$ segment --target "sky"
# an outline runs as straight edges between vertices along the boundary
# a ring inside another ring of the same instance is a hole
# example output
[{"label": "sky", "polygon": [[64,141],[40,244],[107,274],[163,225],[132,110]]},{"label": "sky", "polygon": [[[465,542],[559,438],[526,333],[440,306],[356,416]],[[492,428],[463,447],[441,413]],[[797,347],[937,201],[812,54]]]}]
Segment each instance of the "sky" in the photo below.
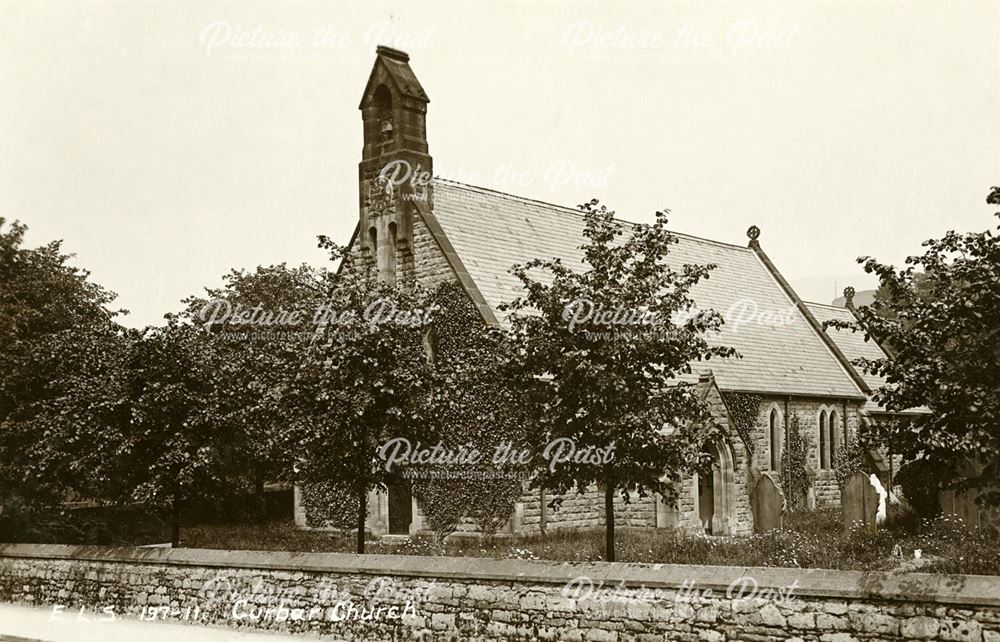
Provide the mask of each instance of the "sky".
[{"label": "sky", "polygon": [[428,96],[428,139],[436,175],[571,207],[595,197],[629,221],[652,222],[656,210],[669,208],[672,230],[744,245],[749,225],[761,227],[760,244],[804,299],[829,303],[847,284],[863,290],[875,283],[855,262],[866,254],[897,265],[946,230],[980,231],[997,224],[984,197],[1000,178],[1000,2],[988,1],[643,2],[507,1],[481,2],[177,1],[1,0],[0,16],[0,216],[27,224],[30,247],[59,238],[96,282],[118,293],[127,326],[157,324],[186,297],[218,284],[228,270],[280,263],[326,265],[317,234],[348,242],[358,215],[357,165],[363,144],[359,102],[379,43],[405,50]]}]

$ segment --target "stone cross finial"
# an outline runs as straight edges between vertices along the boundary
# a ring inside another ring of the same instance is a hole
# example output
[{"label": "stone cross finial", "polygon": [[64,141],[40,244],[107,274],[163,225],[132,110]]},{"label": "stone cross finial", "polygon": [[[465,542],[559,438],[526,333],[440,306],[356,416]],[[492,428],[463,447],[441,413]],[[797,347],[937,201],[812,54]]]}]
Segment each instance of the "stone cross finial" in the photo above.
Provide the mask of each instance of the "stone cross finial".
[{"label": "stone cross finial", "polygon": [[747,235],[750,240],[749,246],[755,247],[759,244],[758,239],[760,235],[760,229],[757,225],[753,225],[747,229]]},{"label": "stone cross finial", "polygon": [[843,293],[845,298],[845,306],[850,309],[854,308],[853,300],[855,293],[855,288],[849,286],[844,289]]}]

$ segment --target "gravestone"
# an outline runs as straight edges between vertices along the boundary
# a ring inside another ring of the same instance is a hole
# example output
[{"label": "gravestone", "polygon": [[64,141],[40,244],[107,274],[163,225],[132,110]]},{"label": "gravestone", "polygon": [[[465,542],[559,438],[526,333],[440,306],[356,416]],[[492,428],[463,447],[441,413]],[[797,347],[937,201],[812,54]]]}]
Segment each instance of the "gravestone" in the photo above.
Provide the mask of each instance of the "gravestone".
[{"label": "gravestone", "polygon": [[759,533],[774,529],[780,529],[782,525],[782,509],[784,505],[784,496],[769,473],[762,473],[758,479],[751,494],[751,507],[754,519],[754,531]]},{"label": "gravestone", "polygon": [[874,527],[876,523],[876,515],[879,503],[879,495],[876,489],[870,481],[869,475],[861,472],[855,472],[841,491],[841,505],[844,527],[848,531],[855,522],[860,522],[866,527]]},{"label": "gravestone", "polygon": [[987,525],[989,519],[984,519],[985,513],[976,503],[977,492],[969,490],[962,491],[948,490],[939,492],[939,502],[943,513],[956,516],[962,519],[966,525],[976,528]]},{"label": "gravestone", "polygon": [[[968,526],[974,528],[984,527],[1000,528],[1000,523],[996,518],[996,511],[980,507],[976,501],[979,491],[972,489],[959,490],[955,489],[950,489],[939,492],[939,503],[943,513],[958,516]],[[957,472],[957,478],[967,478],[979,476],[984,466],[980,464],[967,459],[959,465]]]}]

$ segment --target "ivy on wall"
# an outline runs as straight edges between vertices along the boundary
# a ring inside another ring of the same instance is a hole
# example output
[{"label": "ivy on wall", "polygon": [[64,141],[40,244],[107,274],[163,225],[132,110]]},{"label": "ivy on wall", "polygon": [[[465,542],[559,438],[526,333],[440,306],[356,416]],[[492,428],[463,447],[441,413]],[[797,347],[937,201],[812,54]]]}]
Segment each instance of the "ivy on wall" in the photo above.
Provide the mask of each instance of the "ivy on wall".
[{"label": "ivy on wall", "polygon": [[357,501],[355,493],[350,489],[327,482],[325,483],[305,483],[300,488],[300,501],[305,514],[307,526],[314,528],[335,528],[344,531],[356,530],[357,510]]},{"label": "ivy on wall", "polygon": [[451,478],[423,479],[414,483],[413,491],[420,501],[428,525],[440,539],[455,531],[467,519],[472,520],[483,535],[493,535],[506,524],[523,492],[521,477],[525,471],[511,465],[495,466],[490,459],[498,447],[508,444],[517,450],[526,446],[527,423],[515,393],[503,375],[503,340],[501,334],[487,325],[461,285],[456,281],[448,281],[438,286],[431,296],[437,307],[433,317],[433,336],[428,338],[428,345],[432,346],[435,369],[441,377],[450,377],[462,382],[457,394],[435,401],[436,419],[442,428],[444,446],[473,447],[484,454],[484,462],[477,467],[452,468],[446,471]]},{"label": "ivy on wall", "polygon": [[723,392],[722,398],[733,421],[735,429],[751,454],[755,451],[753,435],[753,430],[757,420],[762,396],[757,394],[733,392]]},{"label": "ivy on wall", "polygon": [[787,441],[781,454],[780,471],[781,484],[789,507],[792,510],[805,507],[807,494],[810,484],[810,478],[807,470],[808,462],[807,458],[810,444],[808,438],[802,434],[799,417],[793,413],[790,418]]},{"label": "ivy on wall", "polygon": [[[456,531],[464,521],[472,521],[485,536],[495,534],[507,522],[523,492],[523,471],[510,466],[497,468],[490,462],[497,445],[510,444],[516,449],[526,446],[527,422],[502,370],[502,335],[487,325],[461,285],[456,280],[440,284],[431,294],[431,303],[437,306],[432,315],[432,329],[423,340],[433,362],[436,375],[454,382],[461,382],[461,386],[444,386],[450,393],[429,400],[434,422],[440,427],[442,446],[446,448],[474,447],[484,454],[484,463],[477,468],[463,467],[436,468],[437,478],[413,480],[412,491],[418,500],[425,519],[425,526],[442,538]],[[347,531],[356,528],[356,500],[352,489],[327,483],[314,483],[301,486],[301,498],[308,526],[337,528]]]},{"label": "ivy on wall", "polygon": [[865,454],[867,450],[867,444],[862,440],[849,435],[845,443],[842,444],[838,452],[834,468],[838,486],[843,489],[854,473],[861,471],[865,468]]}]

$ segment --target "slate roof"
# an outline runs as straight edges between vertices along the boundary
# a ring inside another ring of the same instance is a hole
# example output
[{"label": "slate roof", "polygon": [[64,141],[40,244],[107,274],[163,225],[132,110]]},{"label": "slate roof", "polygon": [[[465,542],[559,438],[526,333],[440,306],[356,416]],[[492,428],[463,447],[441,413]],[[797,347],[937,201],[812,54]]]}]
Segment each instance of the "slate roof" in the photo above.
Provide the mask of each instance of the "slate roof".
[{"label": "slate roof", "polygon": [[[851,361],[861,358],[876,359],[885,358],[887,355],[877,343],[865,340],[865,333],[861,331],[855,332],[833,328],[827,328],[826,332],[831,336],[844,355]],[[851,322],[857,321],[852,312],[846,308],[837,306],[807,302],[807,306],[817,320],[821,322],[836,320]],[[860,367],[854,368],[873,391],[885,384],[885,379],[878,375],[864,373]],[[887,413],[886,409],[869,398],[862,410],[871,413]],[[896,414],[917,414],[929,412],[926,407],[922,406]]]},{"label": "slate roof", "polygon": [[[887,356],[877,343],[865,340],[865,333],[861,331],[855,332],[828,327],[826,331],[849,360],[853,361],[860,358],[881,359]],[[806,302],[807,306],[820,323],[828,321],[837,320],[848,322],[856,322],[855,316],[846,308],[829,305]],[[866,374],[857,366],[857,371],[871,388],[877,388],[884,385],[885,381],[880,375]]]},{"label": "slate roof", "polygon": [[[789,311],[790,323],[782,325],[728,324],[709,341],[734,347],[744,358],[707,361],[693,366],[696,372],[711,368],[721,390],[806,396],[861,398],[866,397],[831,350],[752,249],[676,233],[679,243],[673,246],[668,259],[676,268],[685,263],[717,264],[717,268],[691,292],[700,309],[712,309],[725,315],[736,302],[751,300],[760,311]],[[490,309],[503,322],[496,306],[521,294],[521,283],[508,271],[512,265],[534,259],[560,258],[568,265],[581,265],[584,219],[578,210],[536,201],[441,179],[435,179],[433,216]]]}]

